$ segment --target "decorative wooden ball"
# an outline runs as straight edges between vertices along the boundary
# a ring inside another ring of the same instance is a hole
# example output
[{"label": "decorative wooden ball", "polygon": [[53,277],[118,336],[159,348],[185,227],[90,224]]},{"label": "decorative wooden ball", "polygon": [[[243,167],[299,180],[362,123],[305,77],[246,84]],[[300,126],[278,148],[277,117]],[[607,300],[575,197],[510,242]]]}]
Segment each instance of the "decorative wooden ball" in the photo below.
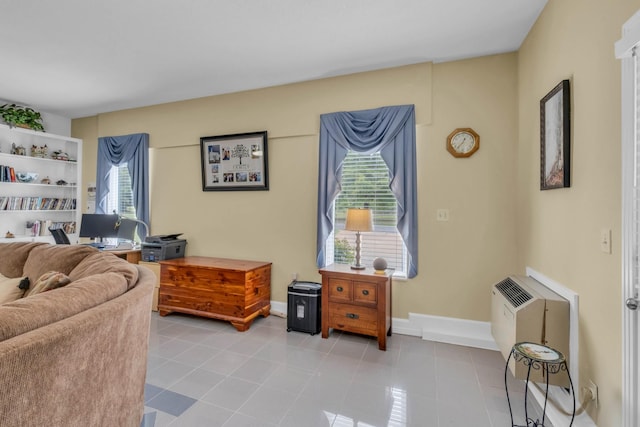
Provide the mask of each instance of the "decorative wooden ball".
[{"label": "decorative wooden ball", "polygon": [[374,269],[377,274],[384,274],[385,271],[387,267],[387,263],[385,259],[380,257],[374,259],[373,264],[372,264]]}]

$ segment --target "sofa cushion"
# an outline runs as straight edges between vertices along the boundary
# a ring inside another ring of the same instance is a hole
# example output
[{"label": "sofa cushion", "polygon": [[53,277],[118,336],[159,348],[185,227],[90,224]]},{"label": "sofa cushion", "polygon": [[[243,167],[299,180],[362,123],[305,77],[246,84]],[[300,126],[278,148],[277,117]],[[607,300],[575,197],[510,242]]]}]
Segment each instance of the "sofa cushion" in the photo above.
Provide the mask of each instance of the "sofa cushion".
[{"label": "sofa cushion", "polygon": [[45,292],[0,305],[0,341],[5,340],[72,316],[115,298],[126,292],[127,286],[125,278],[116,273],[104,273],[83,278],[53,292]]},{"label": "sofa cushion", "polygon": [[46,243],[38,242],[14,242],[0,245],[0,274],[10,278],[14,278],[22,275],[24,265],[32,249],[39,246],[47,245]]},{"label": "sofa cushion", "polygon": [[138,271],[135,266],[109,252],[98,252],[89,255],[78,263],[68,274],[71,280],[74,281],[91,275],[100,274],[108,272],[114,272],[124,277],[127,283],[127,290],[134,286],[138,279]]},{"label": "sofa cushion", "polygon": [[23,296],[25,291],[19,287],[20,283],[23,279],[22,277],[12,278],[5,277],[4,275],[0,274],[0,304],[2,304],[18,300]]},{"label": "sofa cushion", "polygon": [[63,273],[55,271],[49,271],[40,276],[37,280],[27,291],[24,296],[26,297],[34,295],[51,290],[62,287],[70,283],[71,279]]},{"label": "sofa cushion", "polygon": [[46,272],[51,271],[57,271],[68,275],[82,260],[88,256],[99,252],[96,248],[82,245],[56,245],[44,244],[46,245],[37,246],[31,250],[24,264],[23,275],[28,277],[33,285],[41,275]]}]

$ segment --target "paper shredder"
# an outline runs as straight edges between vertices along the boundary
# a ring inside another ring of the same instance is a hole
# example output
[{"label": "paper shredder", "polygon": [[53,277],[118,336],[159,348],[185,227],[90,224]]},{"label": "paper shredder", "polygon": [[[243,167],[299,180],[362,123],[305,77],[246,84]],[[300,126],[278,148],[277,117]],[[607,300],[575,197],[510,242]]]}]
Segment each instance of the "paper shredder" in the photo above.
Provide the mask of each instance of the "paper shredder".
[{"label": "paper shredder", "polygon": [[322,286],[320,283],[301,281],[293,281],[288,287],[287,332],[292,330],[310,333],[312,335],[319,333],[321,330],[321,290]]}]

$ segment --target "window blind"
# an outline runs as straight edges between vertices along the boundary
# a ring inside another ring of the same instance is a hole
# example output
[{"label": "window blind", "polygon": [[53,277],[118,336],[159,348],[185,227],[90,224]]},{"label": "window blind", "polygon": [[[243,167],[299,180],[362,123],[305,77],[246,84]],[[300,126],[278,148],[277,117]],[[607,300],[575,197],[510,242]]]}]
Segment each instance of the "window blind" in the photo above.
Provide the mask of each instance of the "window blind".
[{"label": "window blind", "polygon": [[131,181],[126,164],[118,166],[112,166],[110,176],[110,190],[107,201],[108,213],[114,212],[124,217],[136,219],[135,208],[133,202],[133,198]]},{"label": "window blind", "polygon": [[[374,228],[372,232],[361,233],[361,264],[370,267],[375,258],[381,257],[386,260],[389,268],[394,268],[398,273],[406,274],[406,260],[404,244],[401,237],[396,228],[397,218],[397,202],[389,187],[389,170],[378,152],[370,155],[350,151],[343,162],[342,171],[341,191],[334,203],[334,238],[327,241],[333,243],[334,262],[338,263],[349,264],[353,263],[355,256],[355,232],[344,230],[347,208],[369,208],[372,212]],[[327,253],[332,253],[329,247]]]},{"label": "window blind", "polygon": [[[108,213],[116,213],[122,217],[136,219],[135,207],[133,201],[132,184],[126,163],[119,166],[112,166],[109,179],[109,192],[107,196],[107,205]],[[137,234],[136,228],[136,237],[141,238]],[[108,242],[111,244],[116,242]]]}]

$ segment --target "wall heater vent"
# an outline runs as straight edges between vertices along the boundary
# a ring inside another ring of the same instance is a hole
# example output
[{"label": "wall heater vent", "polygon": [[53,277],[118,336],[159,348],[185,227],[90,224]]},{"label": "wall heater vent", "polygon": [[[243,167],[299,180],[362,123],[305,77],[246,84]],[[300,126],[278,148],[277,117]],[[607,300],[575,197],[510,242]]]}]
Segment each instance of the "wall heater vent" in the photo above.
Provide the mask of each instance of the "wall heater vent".
[{"label": "wall heater vent", "polygon": [[[569,357],[569,344],[570,306],[568,301],[531,277],[523,276],[509,276],[492,287],[491,320],[491,328],[492,334],[505,360],[507,359],[514,344],[527,341],[544,345],[551,347],[563,353],[568,361]],[[527,375],[527,367],[522,363],[516,364],[512,358],[509,366],[512,373],[517,379],[525,379]],[[549,379],[551,384],[568,387],[568,379],[566,375],[551,375]],[[541,371],[532,369],[530,380],[537,382],[546,382]]]},{"label": "wall heater vent", "polygon": [[527,292],[513,280],[510,278],[506,278],[496,285],[496,289],[498,289],[504,296],[514,307],[518,307],[524,303],[532,299],[532,295]]}]

